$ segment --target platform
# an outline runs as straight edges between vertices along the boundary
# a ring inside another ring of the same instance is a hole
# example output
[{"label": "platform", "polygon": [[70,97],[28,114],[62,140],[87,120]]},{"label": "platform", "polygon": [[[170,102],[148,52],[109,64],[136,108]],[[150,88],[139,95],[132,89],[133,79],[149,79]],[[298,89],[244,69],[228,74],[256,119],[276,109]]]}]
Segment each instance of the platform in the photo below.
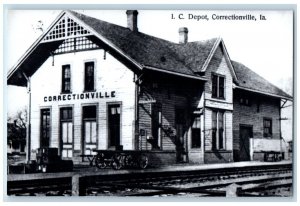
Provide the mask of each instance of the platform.
[{"label": "platform", "polygon": [[130,169],[114,170],[110,168],[104,169],[99,169],[96,167],[92,167],[76,168],[71,172],[46,173],[19,174],[7,174],[7,181],[18,181],[35,180],[42,179],[63,178],[71,178],[75,175],[82,177],[94,176],[109,175],[127,174],[144,173],[157,173],[168,172],[177,171],[175,172],[184,171],[195,171],[200,170],[198,171],[218,169],[233,168],[240,168],[250,166],[258,166],[275,165],[279,165],[292,164],[292,161],[268,162],[264,162],[252,161],[250,162],[242,162],[224,163],[195,165],[177,164],[163,167],[159,168],[150,168],[142,170],[138,169]]}]

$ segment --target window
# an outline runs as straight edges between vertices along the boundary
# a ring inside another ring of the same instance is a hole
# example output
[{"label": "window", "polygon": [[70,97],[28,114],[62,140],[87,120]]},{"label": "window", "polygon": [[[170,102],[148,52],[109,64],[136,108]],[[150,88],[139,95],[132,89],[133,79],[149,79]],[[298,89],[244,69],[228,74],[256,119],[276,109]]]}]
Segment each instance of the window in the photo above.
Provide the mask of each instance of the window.
[{"label": "window", "polygon": [[218,76],[220,75],[213,74],[212,77],[212,97],[217,98],[225,98],[224,92],[225,78],[222,76]]},{"label": "window", "polygon": [[201,126],[200,115],[195,115],[193,119],[192,128],[192,132],[191,147],[194,148],[200,148],[201,144]]},{"label": "window", "polygon": [[50,118],[50,109],[42,109],[41,112],[41,125],[40,142],[40,147],[49,147],[50,139],[50,131],[51,127]]},{"label": "window", "polygon": [[60,109],[60,126],[61,130],[60,141],[60,147],[61,153],[63,158],[71,158],[73,155],[73,118],[72,107],[66,107]]},{"label": "window", "polygon": [[162,117],[162,108],[160,103],[157,103],[152,105],[152,117],[151,121],[152,125],[152,137],[153,135],[152,148],[155,149],[161,149],[161,135]]},{"label": "window", "polygon": [[264,118],[263,127],[264,125],[264,137],[271,137],[272,135],[272,120],[267,118]]},{"label": "window", "polygon": [[225,139],[224,132],[225,134],[224,121],[224,112],[218,111],[212,111],[212,148],[215,149],[225,149]]},{"label": "window", "polygon": [[97,133],[96,114],[96,106],[84,106],[83,109],[83,126],[84,124],[83,139],[84,144],[83,147],[84,147],[83,150],[86,155],[91,155],[96,148],[97,138]]},{"label": "window", "polygon": [[70,107],[66,107],[68,108],[62,108],[61,111],[61,115],[60,113],[61,117],[61,121],[72,121],[72,108]]},{"label": "window", "polygon": [[86,62],[85,65],[85,75],[84,90],[87,91],[93,91],[94,89],[94,62]]},{"label": "window", "polygon": [[261,112],[260,111],[260,103],[261,105],[259,98],[257,101],[257,106],[256,104],[257,108],[257,113]]},{"label": "window", "polygon": [[250,106],[250,99],[247,97],[241,97],[240,100],[240,105]]},{"label": "window", "polygon": [[62,91],[63,93],[67,93],[71,92],[71,74],[70,65],[63,65],[62,68]]}]

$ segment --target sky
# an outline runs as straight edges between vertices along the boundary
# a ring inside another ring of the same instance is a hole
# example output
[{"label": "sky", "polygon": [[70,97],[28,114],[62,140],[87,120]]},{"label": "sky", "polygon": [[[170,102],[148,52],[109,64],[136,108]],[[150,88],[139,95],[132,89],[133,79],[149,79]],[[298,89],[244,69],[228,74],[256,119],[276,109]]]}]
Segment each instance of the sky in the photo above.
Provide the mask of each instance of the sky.
[{"label": "sky", "polygon": [[[293,72],[293,15],[291,11],[264,11],[212,10],[139,10],[138,21],[138,31],[154,36],[175,42],[179,40],[178,30],[181,26],[189,28],[188,41],[196,41],[219,37],[223,38],[227,50],[231,59],[242,63],[269,81],[283,89],[291,91],[292,86]],[[41,34],[41,30],[36,29],[42,25],[44,32],[59,14],[61,10],[9,10],[7,18],[7,35],[4,36],[7,44],[5,48],[6,54],[6,72],[10,69]],[[78,12],[126,27],[127,23],[125,10],[78,10]],[[21,88],[8,86],[8,111],[9,115],[14,113],[18,108],[22,108],[27,102],[27,95],[26,88]],[[258,20],[254,21],[212,20],[213,16],[249,15],[253,16]],[[15,101],[16,96],[25,101]],[[264,16],[266,20],[260,20],[260,14]],[[185,19],[178,19],[181,13]],[[188,18],[198,16],[203,19]]]}]

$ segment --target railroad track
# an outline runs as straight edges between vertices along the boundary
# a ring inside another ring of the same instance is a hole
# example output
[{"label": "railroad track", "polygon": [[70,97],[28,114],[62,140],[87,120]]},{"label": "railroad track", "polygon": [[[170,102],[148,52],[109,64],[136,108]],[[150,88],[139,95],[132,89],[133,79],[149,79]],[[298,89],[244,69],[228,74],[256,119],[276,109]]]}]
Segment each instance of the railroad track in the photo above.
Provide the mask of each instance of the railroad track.
[{"label": "railroad track", "polygon": [[[292,170],[291,166],[285,166],[278,168],[272,166],[264,167],[257,167],[233,168],[221,170],[190,171],[182,172],[174,172],[150,174],[135,175],[133,176],[127,175],[127,177],[122,176],[112,179],[103,179],[101,178],[94,180],[86,190],[87,194],[92,193],[96,194],[107,193],[107,191],[120,193],[126,196],[149,196],[162,194],[187,193],[195,193],[216,196],[225,196],[227,187],[228,186],[234,183],[244,187],[244,191],[250,192],[248,185],[252,185],[251,191],[255,192],[255,188],[262,188],[263,184],[265,189],[267,184],[271,187],[275,188],[277,186],[287,186],[291,187],[292,183]],[[277,183],[276,181],[284,181],[284,184]],[[219,189],[223,187],[223,191]],[[140,190],[139,192],[135,192],[136,190]],[[128,192],[122,192],[123,191],[130,191]]]},{"label": "railroad track", "polygon": [[[247,167],[200,170],[186,171],[149,172],[146,170],[137,172],[133,170],[129,173],[110,175],[98,175],[84,176],[80,177],[80,195],[93,195],[106,196],[110,195],[117,196],[155,196],[192,194],[196,196],[225,196],[232,185],[235,185],[236,194],[240,196],[259,196],[262,194],[267,197],[273,194],[275,189],[275,195],[281,192],[277,189],[284,188],[289,191],[292,186],[292,164],[284,164],[282,165],[246,166]],[[24,181],[8,182],[8,195],[34,195],[38,194],[53,195],[72,195],[72,178],[62,178],[60,179],[55,179],[28,181]],[[272,191],[269,193],[265,191]]]}]

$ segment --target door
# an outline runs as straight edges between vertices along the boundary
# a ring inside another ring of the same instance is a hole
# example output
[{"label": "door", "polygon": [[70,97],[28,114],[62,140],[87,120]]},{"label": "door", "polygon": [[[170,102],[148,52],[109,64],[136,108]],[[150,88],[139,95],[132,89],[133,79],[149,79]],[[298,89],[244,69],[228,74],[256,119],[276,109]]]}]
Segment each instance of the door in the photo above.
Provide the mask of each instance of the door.
[{"label": "door", "polygon": [[240,126],[240,132],[239,147],[239,151],[238,160],[241,161],[250,161],[250,139],[252,136],[252,126]]},{"label": "door", "polygon": [[94,155],[95,153],[94,149],[95,151],[97,148],[97,131],[96,110],[96,106],[84,106],[83,109],[83,145],[82,143],[84,154],[87,155]]},{"label": "door", "polygon": [[41,109],[41,121],[40,138],[40,147],[43,148],[47,148],[49,147],[50,139],[50,130],[51,126],[50,121],[50,109]]},{"label": "door", "polygon": [[120,148],[120,115],[121,111],[120,106],[119,104],[114,104],[112,105],[108,105],[108,131],[109,147],[115,147],[116,149]]},{"label": "door", "polygon": [[61,130],[60,137],[60,153],[62,158],[72,158],[73,154],[73,118],[72,107],[68,107],[64,108],[61,108],[60,111],[60,132]]},{"label": "door", "polygon": [[176,154],[177,162],[186,162],[187,160],[186,143],[185,139],[186,129],[186,119],[185,110],[183,109],[176,109],[175,114],[176,132],[176,141],[175,139],[176,145]]}]

